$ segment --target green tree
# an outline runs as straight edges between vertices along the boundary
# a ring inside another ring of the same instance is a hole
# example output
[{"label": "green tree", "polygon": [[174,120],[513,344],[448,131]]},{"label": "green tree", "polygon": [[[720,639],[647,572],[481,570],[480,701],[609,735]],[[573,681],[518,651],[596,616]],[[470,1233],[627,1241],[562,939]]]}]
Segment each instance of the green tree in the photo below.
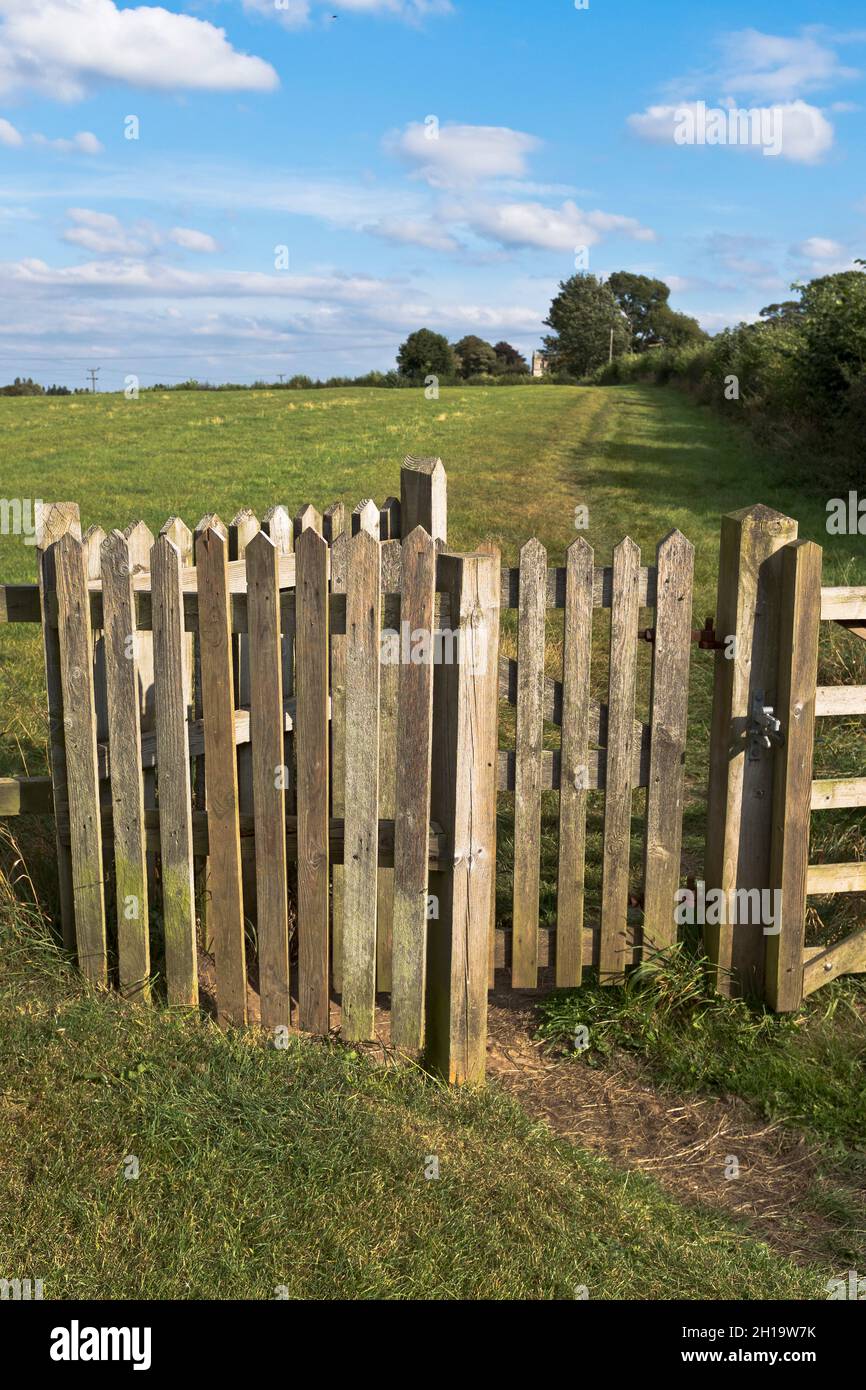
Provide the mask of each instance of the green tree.
[{"label": "green tree", "polygon": [[529,371],[528,363],[523,355],[514,347],[504,340],[500,340],[493,348],[498,362],[498,371],[503,372],[510,372],[525,373]]},{"label": "green tree", "polygon": [[669,304],[670,287],[659,279],[624,271],[612,273],[607,282],[631,327],[633,351],[639,353],[651,346],[680,347],[705,340],[707,336],[695,319],[672,309]]},{"label": "green tree", "polygon": [[455,375],[456,365],[453,350],[444,336],[425,328],[411,333],[399,349],[397,356],[398,369],[402,377],[422,381],[428,374],[446,378]]},{"label": "green tree", "polygon": [[613,354],[617,357],[629,348],[630,328],[608,284],[591,274],[578,273],[560,283],[558,294],[553,299],[545,324],[555,332],[545,337],[544,346],[553,372],[566,372],[576,376],[583,376],[607,360],[612,346]]},{"label": "green tree", "polygon": [[459,375],[464,378],[484,373],[490,373],[497,367],[497,357],[493,346],[488,342],[475,335],[466,335],[453,345],[453,350],[457,358]]}]

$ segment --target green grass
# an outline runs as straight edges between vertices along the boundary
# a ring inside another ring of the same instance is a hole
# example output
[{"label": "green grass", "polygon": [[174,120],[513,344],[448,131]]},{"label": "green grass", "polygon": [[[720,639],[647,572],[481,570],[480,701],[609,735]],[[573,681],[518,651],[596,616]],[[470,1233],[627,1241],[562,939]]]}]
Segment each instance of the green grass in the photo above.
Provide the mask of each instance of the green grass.
[{"label": "green grass", "polygon": [[[17,1225],[7,1256],[52,1270],[63,1291],[269,1296],[277,1283],[310,1296],[570,1296],[574,1283],[588,1284],[592,1297],[782,1296],[811,1283],[712,1216],[684,1212],[651,1185],[554,1143],[498,1095],[448,1095],[418,1073],[382,1073],[337,1048],[294,1043],[288,1053],[271,1053],[253,1037],[217,1033],[205,1022],[164,1011],[145,1013],[87,993],[43,951],[40,974],[28,968],[34,943],[8,924],[3,999],[7,1077],[0,1112]],[[81,503],[82,522],[110,528],[142,517],[154,531],[173,513],[192,524],[214,509],[227,521],[241,506],[316,505],[396,494],[403,454],[439,454],[449,474],[449,542],[457,549],[495,538],[512,564],[523,541],[537,534],[557,564],[574,535],[574,507],[586,503],[598,564],[628,531],[651,562],[657,541],[676,525],[696,544],[695,624],[714,611],[721,514],[760,500],[798,518],[801,534],[824,545],[826,583],[866,583],[862,540],[826,535],[822,500],[798,495],[781,468],[742,433],[673,390],[631,388],[447,389],[435,403],[412,391],[173,393],[124,398],[0,399],[0,433],[6,493]],[[588,1021],[601,1057],[620,1047],[639,1054],[658,1081],[687,1089],[728,1090],[858,1164],[862,1143],[863,1000],[850,981],[827,986],[797,1019],[774,1019],[719,1001],[656,1007],[657,993],[593,989],[557,996],[546,1025],[553,1034]],[[0,627],[0,773],[45,770],[46,729],[39,635],[35,629]],[[693,648],[684,843],[686,868],[700,871],[713,657]],[[862,724],[833,719],[821,723],[815,762],[820,776],[863,773]],[[813,816],[813,859],[866,858],[862,821],[845,812]],[[866,646],[840,631],[822,633],[821,683],[866,684]],[[862,896],[811,901],[809,940],[835,940],[863,919]],[[556,796],[544,799],[541,920],[556,922]],[[46,822],[16,825],[38,888],[49,898],[54,853]],[[500,802],[497,900],[500,925],[510,924],[512,825],[509,798]],[[601,797],[589,794],[587,896],[590,921],[600,898]],[[0,535],[0,580],[33,580],[34,551],[15,537]],[[604,695],[606,614],[595,614],[595,696]],[[548,672],[561,661],[561,615],[549,616]],[[639,886],[643,793],[634,802],[632,862]],[[139,1182],[121,1179],[122,1155],[144,1150]],[[641,645],[638,711],[645,717],[650,649]],[[423,1181],[423,1157],[448,1155],[439,1184]],[[503,651],[515,652],[515,615],[504,615]],[[513,734],[512,713],[502,710],[503,743]]]},{"label": "green grass", "polygon": [[625,987],[610,988],[591,985],[579,991],[561,991],[540,1002],[540,1036],[570,1047],[581,1025],[588,1030],[588,1049],[574,1052],[576,1064],[599,1065],[619,1049],[637,1055],[647,1063],[655,1079],[682,1091],[740,1095],[767,1119],[804,1132],[836,1157],[852,1157],[859,1172],[866,1178],[866,1095],[862,1083],[866,1049],[866,984],[856,976],[812,997],[798,1014],[776,1015],[756,1009],[740,1000],[727,1001],[707,987],[704,963],[680,947],[636,970]]},{"label": "green grass", "polygon": [[[324,1299],[573,1299],[584,1285],[592,1299],[821,1298],[829,1268],[798,1267],[716,1212],[680,1207],[652,1181],[561,1143],[497,1091],[449,1091],[414,1069],[382,1070],[338,1045],[294,1039],[280,1052],[252,1033],[225,1031],[190,1013],[133,1007],[112,996],[96,996],[59,958],[39,923],[0,911],[0,1029],[3,1070],[0,1123],[5,1175],[0,1197],[0,1266],[6,1276],[43,1278],[46,1298],[273,1298],[281,1287],[289,1297]],[[439,1179],[425,1178],[431,1156],[438,1158]],[[138,1179],[126,1178],[130,1155],[138,1159]]]}]

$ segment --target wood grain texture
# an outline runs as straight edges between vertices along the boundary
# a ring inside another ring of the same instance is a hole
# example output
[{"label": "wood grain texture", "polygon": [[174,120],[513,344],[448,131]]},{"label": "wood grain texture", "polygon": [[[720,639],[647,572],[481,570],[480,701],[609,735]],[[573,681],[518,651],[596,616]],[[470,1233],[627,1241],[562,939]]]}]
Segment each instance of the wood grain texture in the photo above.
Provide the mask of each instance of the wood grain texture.
[{"label": "wood grain texture", "polygon": [[353,509],[351,516],[351,533],[353,537],[360,531],[364,531],[378,540],[380,536],[380,516],[379,509],[373,499],[368,498],[359,501]]},{"label": "wood grain texture", "polygon": [[866,713],[866,686],[845,686],[833,687],[823,686],[816,689],[816,717],[859,715]]},{"label": "wood grain texture", "polygon": [[822,590],[821,609],[821,620],[829,620],[860,622],[866,621],[866,586],[824,586]]},{"label": "wood grain texture", "polygon": [[657,546],[657,592],[650,703],[650,765],[644,840],[644,913],[642,943],[644,950],[654,951],[668,949],[676,942],[675,895],[680,883],[685,749],[687,729],[694,559],[694,547],[678,530],[673,531]]},{"label": "wood grain texture", "polygon": [[447,541],[447,478],[441,459],[406,456],[401,469],[401,495],[400,502],[402,534],[409,534],[417,525],[425,529],[442,548]]},{"label": "wood grain texture", "polygon": [[323,510],[323,537],[331,547],[337,537],[345,531],[345,505],[341,500],[330,504]]},{"label": "wood grain texture", "polygon": [[863,927],[832,947],[815,951],[805,963],[803,973],[803,995],[808,996],[821,986],[846,973],[863,973],[866,969],[866,927]]},{"label": "wood grain texture", "polygon": [[[720,545],[716,629],[724,643],[732,635],[736,640],[733,658],[721,650],[716,653],[711,730],[705,864],[706,889],[720,888],[726,895],[739,888],[763,888],[769,883],[772,818],[773,753],[749,759],[746,733],[754,691],[762,690],[765,703],[776,706],[779,602],[781,569],[779,550],[797,535],[797,522],[761,504],[722,517]],[[760,996],[763,990],[764,944],[762,933],[738,930],[731,924],[707,925],[703,929],[705,952],[713,964],[712,979],[719,992]]]},{"label": "wood grain texture", "polygon": [[[394,819],[398,768],[396,753],[397,725],[397,707],[400,660],[387,661],[383,658],[380,663],[379,791],[379,816]],[[377,873],[377,990],[388,993],[392,987],[392,943],[394,900],[394,869],[382,866]],[[401,565],[401,544],[399,540],[383,540],[381,544],[381,588],[400,587]],[[401,616],[401,627],[396,632],[398,651],[405,618]],[[392,641],[390,654],[394,654]]]},{"label": "wood grain texture", "polygon": [[[53,544],[68,532],[81,539],[81,530],[78,504],[43,502],[37,513],[36,551],[38,582],[36,622],[41,620],[41,630],[48,710],[48,748],[54,807],[58,816],[68,812],[67,777],[59,630],[48,622],[49,607],[56,602],[56,566]],[[75,948],[75,919],[71,852],[69,846],[61,842],[56,819],[55,836],[58,870],[58,895],[63,946],[70,952]]]},{"label": "wood grain texture", "polygon": [[[104,640],[103,629],[92,629],[92,636],[94,659],[94,691],[97,725],[97,738],[101,741],[107,739],[108,719]],[[85,551],[88,581],[99,583],[101,579],[101,548],[106,534],[101,526],[94,524],[89,527],[82,538]]]},{"label": "wood grain texture", "polygon": [[438,900],[439,918],[431,921],[428,942],[427,1015],[427,1059],[430,1066],[450,1082],[482,1083],[486,1062],[489,926],[496,871],[490,836],[490,802],[495,798],[496,722],[492,717],[497,670],[489,655],[498,648],[499,597],[494,558],[485,554],[456,556],[439,553],[436,585],[451,593],[451,612],[460,636],[460,661],[437,664],[434,674],[434,734],[431,787],[431,815],[449,837],[452,850],[451,868],[430,875],[430,892]]},{"label": "wood grain texture", "polygon": [[782,722],[783,745],[775,751],[772,817],[772,835],[769,886],[779,891],[780,915],[773,924],[777,930],[765,938],[765,1000],[776,1012],[799,1009],[803,995],[803,955],[806,915],[806,885],[809,855],[815,696],[816,691],[821,598],[822,548],[810,542],[796,541],[785,547],[782,556],[781,594],[778,649],[779,655],[777,716]]},{"label": "wood grain texture", "polygon": [[[394,807],[395,833],[391,994],[391,1042],[395,1048],[412,1056],[419,1055],[424,1043],[424,1004],[426,981],[427,904],[433,697],[433,622],[436,575],[436,550],[433,538],[417,526],[403,542],[401,562],[401,613],[411,645],[408,653],[402,653],[399,667],[395,763],[401,771],[396,781]],[[429,659],[423,660],[425,640]]]},{"label": "wood grain texture", "polygon": [[567,549],[567,578],[563,652],[562,721],[558,872],[557,883],[556,980],[557,987],[579,986],[582,980],[583,954],[586,829],[586,800],[589,781],[588,766],[592,616],[593,551],[584,538],[578,536]]},{"label": "wood grain texture", "polygon": [[328,707],[329,652],[328,648],[329,552],[327,544],[316,529],[309,527],[296,536],[295,550],[297,566],[296,688],[297,696],[296,737],[298,853],[299,1022],[302,1029],[326,1035],[329,1029],[329,837],[328,833],[329,747]]},{"label": "wood grain texture", "polygon": [[350,543],[347,584],[345,791],[345,842],[343,948],[343,1035],[348,1041],[373,1038],[376,986],[377,852],[379,805],[380,639],[381,617],[380,576],[381,554],[378,540],[365,529],[359,529]]},{"label": "wood grain texture", "polygon": [[[137,623],[138,634],[137,641],[140,715],[142,734],[152,734],[155,728],[155,705],[152,621],[148,629]],[[149,589],[152,585],[149,570],[151,549],[154,541],[153,533],[142,520],[126,526],[124,533],[128,541],[134,587],[145,578]],[[148,879],[149,899],[152,907],[157,903],[159,892],[156,855],[148,853]],[[147,770],[144,779],[145,809],[153,809],[156,805],[156,771]]]},{"label": "wood grain texture", "polygon": [[168,536],[163,534],[153,545],[150,562],[153,590],[153,633],[160,840],[166,976],[169,1004],[192,1007],[198,1004],[198,986],[192,818],[192,793],[187,714],[186,660],[181,583],[182,556]]},{"label": "wood grain texture", "polygon": [[632,799],[632,775],[639,591],[640,549],[627,537],[614,548],[609,667],[608,728],[603,844],[602,896],[600,927],[599,983],[608,984],[623,980],[626,966],[632,962],[633,950],[627,927]]},{"label": "wood grain texture", "polygon": [[[401,536],[401,515],[399,498],[388,496],[380,507],[380,540],[385,541],[399,540]],[[386,581],[383,574],[383,583]]]},{"label": "wood grain texture", "polygon": [[[494,888],[490,898],[489,950],[488,957],[488,984],[491,989],[495,986],[496,952],[496,931],[497,909],[494,871]],[[498,751],[499,727],[500,682],[487,684],[491,706],[489,717],[493,741]],[[490,627],[489,636],[491,646],[488,656],[494,670],[501,673],[502,663],[499,652],[500,631],[498,618]],[[497,800],[495,794],[489,805],[488,812],[490,821],[488,833],[491,852],[495,866],[497,842]],[[476,547],[477,553],[488,555],[494,560],[494,569],[501,570],[501,550],[493,541],[484,541]],[[495,776],[498,784],[498,752]],[[516,698],[516,666],[515,662],[515,702]]]},{"label": "wood grain texture", "polygon": [[810,803],[811,810],[834,809],[866,806],[866,777],[852,778],[819,779],[812,782]]},{"label": "wood grain texture", "polygon": [[196,552],[199,606],[202,694],[205,740],[206,801],[209,848],[209,926],[215,957],[218,1018],[223,1023],[245,1024],[247,1019],[245,953],[236,750],[234,740],[233,676],[227,568],[228,541],[224,531],[212,524],[196,535]]},{"label": "wood grain texture", "polygon": [[288,890],[285,823],[284,731],[279,596],[278,552],[274,543],[263,531],[249,542],[246,551],[249,621],[251,700],[250,715],[258,909],[259,971],[262,1027],[272,1029],[290,1024],[290,993],[288,930]]},{"label": "wood grain texture", "polygon": [[306,530],[311,529],[322,537],[323,531],[323,521],[322,514],[310,504],[305,504],[299,511],[294,520],[293,526],[296,545],[298,537]]},{"label": "wood grain texture", "polygon": [[810,865],[807,870],[806,891],[808,895],[818,895],[842,892],[857,892],[866,891],[866,862],[854,862],[852,863],[826,863]]},{"label": "wood grain texture", "polygon": [[[172,516],[164,523],[159,533],[168,537],[176,547],[181,557],[182,571],[188,571],[194,560],[194,548],[193,533],[180,517]],[[184,693],[190,719],[194,716],[194,680],[195,658],[194,650],[195,644],[194,634],[187,632],[184,638]]]},{"label": "wood grain texture", "polygon": [[97,985],[106,986],[108,982],[101,826],[93,671],[93,654],[87,586],[86,552],[80,540],[68,530],[54,546],[59,621],[60,663],[62,681],[72,877],[78,963],[85,977]]},{"label": "wood grain texture", "polygon": [[[345,807],[345,750],[346,638],[345,633],[331,635],[331,815],[343,818]],[[336,993],[342,994],[342,943],[344,912],[344,869],[342,864],[332,866],[332,959],[333,987]],[[344,529],[331,543],[331,603],[335,594],[340,594],[345,599],[350,537]]]},{"label": "wood grain texture", "polygon": [[[196,894],[204,948],[207,953],[213,954],[215,949],[211,908],[212,895],[209,858],[197,857],[195,864]],[[185,613],[190,597],[194,600],[196,611],[196,623],[194,632],[193,655],[194,668],[193,685],[195,718],[203,733],[203,688],[201,658],[201,635],[198,625],[198,583],[197,568],[192,570],[192,581],[196,591],[194,595],[185,595]],[[202,813],[206,812],[207,794],[204,749],[202,744],[202,750],[196,753],[194,771],[194,805],[196,810]],[[199,537],[211,526],[216,527],[227,540],[227,531],[219,517],[214,513],[202,516],[195,529],[193,540],[193,564],[197,565],[197,547]]]},{"label": "wood grain texture", "polygon": [[[241,508],[233,518],[229,526],[229,560],[243,563],[247,545],[260,529],[260,523],[250,508]],[[250,708],[250,673],[249,636],[245,634],[233,637],[233,660],[235,676],[235,702],[238,707]],[[253,814],[252,751],[250,747],[238,747],[238,780],[239,806],[242,814]],[[244,862],[242,873],[245,920],[253,926],[257,925],[257,877],[254,864]]]},{"label": "wood grain texture", "polygon": [[518,623],[518,686],[515,759],[514,862],[512,959],[512,987],[533,988],[537,986],[541,831],[541,777],[543,729],[542,712],[544,680],[546,550],[533,538],[520,551],[520,603]]},{"label": "wood grain texture", "polygon": [[122,532],[115,530],[103,541],[101,563],[103,598],[108,734],[110,749],[111,799],[113,818],[119,977],[120,990],[124,997],[150,1002],[149,913],[141,742],[139,715],[135,612],[128,544]]}]

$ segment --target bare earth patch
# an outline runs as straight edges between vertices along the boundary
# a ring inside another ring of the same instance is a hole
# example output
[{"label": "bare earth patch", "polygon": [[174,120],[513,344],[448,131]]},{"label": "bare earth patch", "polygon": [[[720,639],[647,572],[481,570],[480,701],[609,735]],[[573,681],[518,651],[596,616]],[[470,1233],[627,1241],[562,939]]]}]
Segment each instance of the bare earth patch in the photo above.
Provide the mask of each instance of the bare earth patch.
[{"label": "bare earth patch", "polygon": [[[815,1189],[820,1180],[818,1157],[804,1138],[760,1119],[739,1099],[682,1095],[655,1087],[638,1061],[624,1056],[612,1065],[592,1066],[570,1054],[558,1054],[532,1038],[536,1028],[534,999],[501,989],[490,996],[488,1073],[532,1115],[547,1123],[554,1133],[627,1169],[648,1173],[678,1201],[713,1206],[747,1223],[752,1231],[781,1253],[805,1260],[827,1260],[834,1227],[813,1209]],[[739,1162],[739,1177],[725,1178],[731,1155]]]}]

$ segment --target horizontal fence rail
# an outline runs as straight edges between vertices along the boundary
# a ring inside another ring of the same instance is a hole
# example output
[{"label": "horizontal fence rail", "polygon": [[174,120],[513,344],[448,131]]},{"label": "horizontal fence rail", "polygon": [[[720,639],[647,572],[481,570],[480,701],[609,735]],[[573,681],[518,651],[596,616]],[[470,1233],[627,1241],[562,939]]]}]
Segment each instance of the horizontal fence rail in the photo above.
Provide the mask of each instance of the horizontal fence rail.
[{"label": "horizontal fence rail", "polygon": [[[808,864],[809,813],[866,805],[866,777],[812,777],[812,720],[866,714],[866,687],[817,687],[817,623],[828,620],[866,636],[866,589],[820,587],[820,549],[793,540],[796,524],[761,507],[724,519],[717,630],[692,631],[694,548],[677,530],[660,541],[650,564],[627,536],[605,566],[582,535],[555,566],[537,537],[523,544],[517,566],[505,566],[491,544],[468,556],[448,553],[445,474],[439,459],[407,459],[398,498],[314,507],[203,516],[194,531],[172,516],[155,538],[143,521],[107,535],[97,526],[83,534],[73,504],[45,506],[37,546],[38,584],[0,585],[0,623],[41,623],[49,707],[50,777],[0,777],[0,815],[54,815],[62,936],[93,983],[115,983],[127,999],[193,1008],[204,998],[223,1024],[302,1029],[364,1043],[381,1037],[457,1082],[483,1077],[488,988],[578,987],[590,965],[605,985],[619,983],[636,963],[677,943],[691,644],[717,649],[706,882],[729,888],[781,885],[786,903],[782,929],[770,939],[704,928],[720,989],[760,987],[773,1008],[792,1008],[828,978],[866,966],[866,934],[825,949],[803,946],[806,896],[866,890],[864,864]],[[770,757],[750,757],[749,706],[759,674],[785,735]],[[514,829],[509,908],[496,934],[497,808]],[[600,892],[587,896],[588,825],[600,850]],[[516,649],[500,656],[500,615],[511,612]],[[555,835],[555,915],[541,909],[550,895],[550,827]],[[723,651],[732,636],[748,663]],[[594,629],[604,612],[606,656]]]}]

